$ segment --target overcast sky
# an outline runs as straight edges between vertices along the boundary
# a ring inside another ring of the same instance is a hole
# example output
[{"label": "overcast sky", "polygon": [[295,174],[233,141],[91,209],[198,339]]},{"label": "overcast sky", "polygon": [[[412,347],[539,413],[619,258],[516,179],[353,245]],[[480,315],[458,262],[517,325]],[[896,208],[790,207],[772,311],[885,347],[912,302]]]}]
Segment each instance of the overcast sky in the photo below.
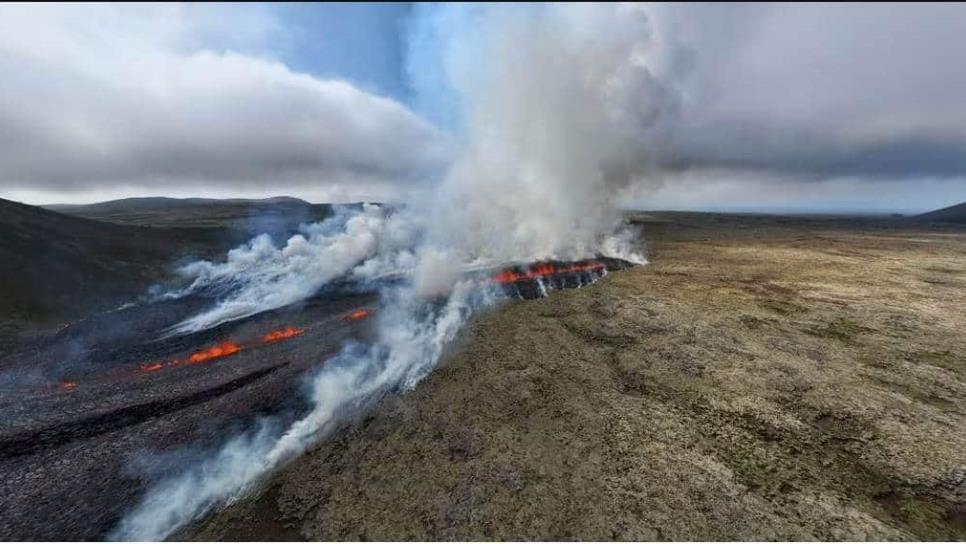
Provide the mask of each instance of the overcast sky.
[{"label": "overcast sky", "polygon": [[[459,11],[397,5],[6,5],[0,7],[0,196],[36,203],[81,202],[144,195],[251,197],[285,194],[316,200],[392,199],[441,177],[461,135],[456,93],[446,86],[446,70],[473,68],[473,47],[466,48],[456,69],[435,52],[473,42],[472,32],[458,22]],[[639,175],[647,181],[626,193],[627,204],[653,208],[915,211],[966,201],[966,5],[747,5],[649,5],[647,62],[660,94],[641,99],[661,102],[662,119],[641,136],[653,164]]]}]

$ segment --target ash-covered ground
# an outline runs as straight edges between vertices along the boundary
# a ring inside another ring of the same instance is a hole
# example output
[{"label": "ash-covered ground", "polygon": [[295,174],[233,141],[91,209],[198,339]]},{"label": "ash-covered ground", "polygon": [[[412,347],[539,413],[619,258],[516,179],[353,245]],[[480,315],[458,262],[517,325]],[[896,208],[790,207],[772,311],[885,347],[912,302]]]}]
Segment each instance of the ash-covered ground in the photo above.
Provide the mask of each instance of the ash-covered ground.
[{"label": "ash-covered ground", "polygon": [[667,540],[960,540],[966,538],[966,302],[966,233],[961,226],[918,225],[904,220],[674,214],[651,214],[637,218],[646,226],[651,264],[610,275],[590,288],[557,292],[549,298],[516,302],[476,318],[441,366],[410,395],[388,399],[363,423],[349,427],[280,470],[249,497],[181,535],[207,540],[512,539]]},{"label": "ash-covered ground", "polygon": [[49,338],[36,338],[30,344],[0,357],[6,376],[0,407],[5,417],[0,429],[0,535],[5,540],[103,539],[155,479],[184,464],[185,457],[198,456],[251,425],[258,417],[269,417],[280,424],[291,420],[307,409],[303,387],[306,374],[324,363],[350,339],[365,340],[371,329],[368,311],[377,303],[375,294],[334,295],[328,294],[289,308],[267,313],[191,335],[163,338],[164,328],[198,307],[198,301],[186,300],[147,303],[77,321]]},{"label": "ash-covered ground", "polygon": [[[379,290],[406,279],[402,276],[388,276],[376,281],[339,280],[329,283],[309,298],[196,330],[186,331],[178,324],[224,302],[225,291],[221,286],[146,293],[129,303],[107,310],[94,305],[83,315],[89,293],[56,285],[61,299],[70,302],[59,319],[47,312],[13,322],[10,330],[25,332],[10,337],[0,356],[0,406],[6,416],[0,426],[0,538],[8,540],[87,540],[114,537],[121,520],[146,498],[160,482],[206,460],[233,439],[250,435],[267,425],[276,431],[288,428],[313,410],[310,380],[349,344],[373,344],[381,304]],[[527,263],[466,271],[480,290],[498,289],[511,298],[534,299],[552,291],[582,286],[631,264],[617,259],[601,258],[587,261]],[[129,250],[123,218],[132,213],[140,221],[143,207],[124,204],[112,219],[121,225],[78,219],[30,207],[9,204],[25,221],[16,222],[24,236],[38,236],[30,221],[49,220],[90,230],[95,234],[70,239],[65,230],[39,239],[71,248],[79,262],[111,264],[105,254]],[[179,221],[204,218],[207,204],[176,207]],[[297,225],[299,216],[284,215],[273,224],[282,236]],[[150,236],[178,240],[178,227],[152,232]],[[230,238],[216,225],[204,238],[215,240]],[[128,291],[139,285],[137,278],[120,274]],[[86,289],[103,291],[114,278],[110,276]],[[164,267],[159,267],[148,276],[164,278]],[[94,251],[97,241],[106,244],[107,252]],[[161,250],[150,262],[155,265],[166,254]],[[245,209],[231,207],[231,213],[244,215]],[[105,240],[96,233],[112,233],[113,238]],[[218,244],[200,247],[211,253]],[[159,212],[148,220],[169,217]],[[50,282],[50,270],[39,282]],[[76,251],[81,242],[89,251]],[[167,524],[175,529],[180,519]],[[13,265],[3,272],[14,274]]]},{"label": "ash-covered ground", "polygon": [[147,295],[151,286],[162,282],[161,291],[176,287],[174,267],[201,256],[220,257],[233,245],[263,231],[283,240],[303,222],[331,216],[331,207],[286,201],[148,202],[113,202],[107,222],[81,217],[106,205],[72,208],[69,215],[1,200],[0,274],[5,294],[0,300],[0,408],[4,415],[0,428],[0,540],[103,539],[154,482],[265,418],[282,425],[306,411],[305,378],[351,340],[366,341],[372,332],[371,316],[378,299],[373,290],[328,291],[297,304],[191,334],[171,335],[171,326],[214,304],[217,293],[198,293],[170,300]]}]

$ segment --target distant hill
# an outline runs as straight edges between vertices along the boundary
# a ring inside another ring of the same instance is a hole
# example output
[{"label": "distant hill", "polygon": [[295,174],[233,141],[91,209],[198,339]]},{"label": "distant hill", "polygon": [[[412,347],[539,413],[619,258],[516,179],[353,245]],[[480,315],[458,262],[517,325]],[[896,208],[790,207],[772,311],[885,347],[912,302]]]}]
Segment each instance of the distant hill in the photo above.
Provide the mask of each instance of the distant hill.
[{"label": "distant hill", "polygon": [[927,221],[945,222],[966,223],[966,202],[936,210],[915,216],[915,219]]},{"label": "distant hill", "polygon": [[289,218],[289,222],[296,220],[317,220],[328,216],[331,212],[331,205],[325,204],[318,205],[290,197],[277,197],[259,200],[245,199],[223,199],[146,197],[115,200],[86,205],[49,205],[47,209],[82,217],[125,224],[179,227],[220,227],[233,226],[266,216],[284,216]]},{"label": "distant hill", "polygon": [[234,205],[285,204],[299,206],[310,206],[308,202],[292,197],[280,196],[263,199],[225,199],[191,198],[147,197],[137,197],[113,200],[90,204],[50,204],[42,207],[52,210],[69,213],[81,212],[90,214],[97,213],[128,212],[134,210],[186,208],[211,205],[221,206]]},{"label": "distant hill", "polygon": [[[299,225],[324,220],[334,213],[332,204],[314,204],[295,198],[282,196],[264,199],[215,199],[189,198],[181,199],[161,197],[131,198],[86,205],[50,205],[45,208],[76,216],[119,224],[172,228],[192,228],[217,229],[223,232],[231,244],[239,244],[259,234],[270,234],[279,244],[296,232]],[[345,205],[359,208],[360,203]]]},{"label": "distant hill", "polygon": [[149,284],[167,276],[176,259],[198,255],[210,255],[223,250],[223,243],[205,229],[170,229],[106,223],[72,216],[37,207],[0,199],[0,288],[0,348],[11,334],[38,326],[52,325],[123,302],[144,293]]}]

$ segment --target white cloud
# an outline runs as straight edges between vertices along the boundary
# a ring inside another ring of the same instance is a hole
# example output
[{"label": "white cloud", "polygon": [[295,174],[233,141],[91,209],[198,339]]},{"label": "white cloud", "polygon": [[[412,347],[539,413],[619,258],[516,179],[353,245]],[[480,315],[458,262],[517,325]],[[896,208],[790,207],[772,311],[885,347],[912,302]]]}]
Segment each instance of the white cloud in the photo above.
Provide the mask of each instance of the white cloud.
[{"label": "white cloud", "polygon": [[232,191],[279,192],[279,187],[310,187],[353,180],[380,185],[426,179],[445,163],[446,143],[441,132],[394,100],[369,94],[343,81],[322,80],[292,71],[280,63],[256,54],[277,31],[271,18],[255,9],[173,5],[123,6],[53,6],[7,5],[0,7],[0,177],[0,192],[42,194],[46,189],[65,195],[79,191],[98,191],[110,186],[142,188],[148,192],[167,193],[198,187],[231,187]]},{"label": "white cloud", "polygon": [[858,212],[915,214],[966,201],[966,182],[960,178],[889,178],[862,176],[842,176],[819,179],[773,173],[719,169],[711,169],[653,175],[650,183],[631,186],[621,194],[621,200],[625,207],[632,209],[657,210],[691,210],[732,212],[822,212],[849,213]]},{"label": "white cloud", "polygon": [[966,169],[966,75],[962,68],[966,46],[966,6],[955,4],[856,5],[800,4],[704,6],[674,4],[653,9],[658,46],[654,56],[663,57],[665,69],[657,74],[682,96],[680,114],[672,123],[669,137],[657,142],[668,162],[689,166],[796,173],[822,179],[844,176],[893,177],[961,177]]}]

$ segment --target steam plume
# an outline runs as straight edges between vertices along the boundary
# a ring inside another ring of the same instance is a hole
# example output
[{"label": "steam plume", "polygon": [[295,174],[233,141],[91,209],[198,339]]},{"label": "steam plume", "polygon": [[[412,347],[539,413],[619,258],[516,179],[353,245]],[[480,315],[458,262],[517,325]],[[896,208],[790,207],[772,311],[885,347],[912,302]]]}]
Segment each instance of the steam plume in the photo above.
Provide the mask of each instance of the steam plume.
[{"label": "steam plume", "polygon": [[647,60],[651,43],[647,16],[638,5],[553,6],[464,8],[447,6],[428,8],[423,25],[447,25],[434,31],[438,34],[467,32],[459,37],[473,36],[473,45],[462,44],[456,37],[444,36],[441,43],[461,43],[443,52],[439,61],[443,76],[464,106],[462,148],[439,192],[435,210],[452,212],[431,225],[433,240],[462,252],[468,257],[502,261],[541,258],[575,259],[593,254],[619,229],[619,216],[614,208],[617,192],[647,171],[649,162],[644,145],[676,105],[674,93],[653,76]]},{"label": "steam plume", "polygon": [[[458,16],[473,21],[474,33],[450,36],[441,62],[449,67],[445,78],[464,106],[462,151],[432,199],[410,205],[390,218],[373,206],[338,222],[310,226],[280,249],[263,237],[230,253],[225,264],[199,263],[185,270],[196,279],[192,288],[224,288],[229,295],[220,305],[179,325],[181,330],[195,330],[301,300],[339,276],[373,277],[388,270],[409,269],[412,281],[382,294],[377,341],[370,347],[348,346],[312,379],[312,411],[284,431],[259,433],[231,441],[212,459],[162,483],[125,519],[113,536],[130,539],[158,539],[205,511],[237,496],[262,476],[389,392],[414,387],[433,367],[470,314],[491,304],[494,299],[460,276],[458,271],[481,264],[551,258],[574,259],[605,253],[642,262],[631,233],[623,228],[615,204],[615,193],[648,167],[641,143],[644,133],[660,123],[672,95],[652,76],[647,64],[648,20],[635,6],[597,6],[478,7]],[[453,7],[422,10],[420,28],[431,27]],[[462,63],[467,48],[478,54],[472,67]]]},{"label": "steam plume", "polygon": [[183,267],[180,273],[194,280],[185,292],[208,289],[228,293],[227,297],[216,306],[177,325],[175,331],[181,333],[198,331],[216,326],[222,323],[291,304],[315,294],[321,287],[335,279],[350,274],[361,262],[366,264],[355,271],[354,276],[364,279],[401,267],[411,266],[412,257],[406,248],[414,243],[410,229],[406,228],[405,219],[397,220],[387,216],[379,206],[365,204],[361,212],[356,213],[343,209],[327,221],[303,226],[301,233],[291,237],[283,247],[277,248],[267,234],[257,237],[244,246],[231,250],[224,263],[196,262]]}]

